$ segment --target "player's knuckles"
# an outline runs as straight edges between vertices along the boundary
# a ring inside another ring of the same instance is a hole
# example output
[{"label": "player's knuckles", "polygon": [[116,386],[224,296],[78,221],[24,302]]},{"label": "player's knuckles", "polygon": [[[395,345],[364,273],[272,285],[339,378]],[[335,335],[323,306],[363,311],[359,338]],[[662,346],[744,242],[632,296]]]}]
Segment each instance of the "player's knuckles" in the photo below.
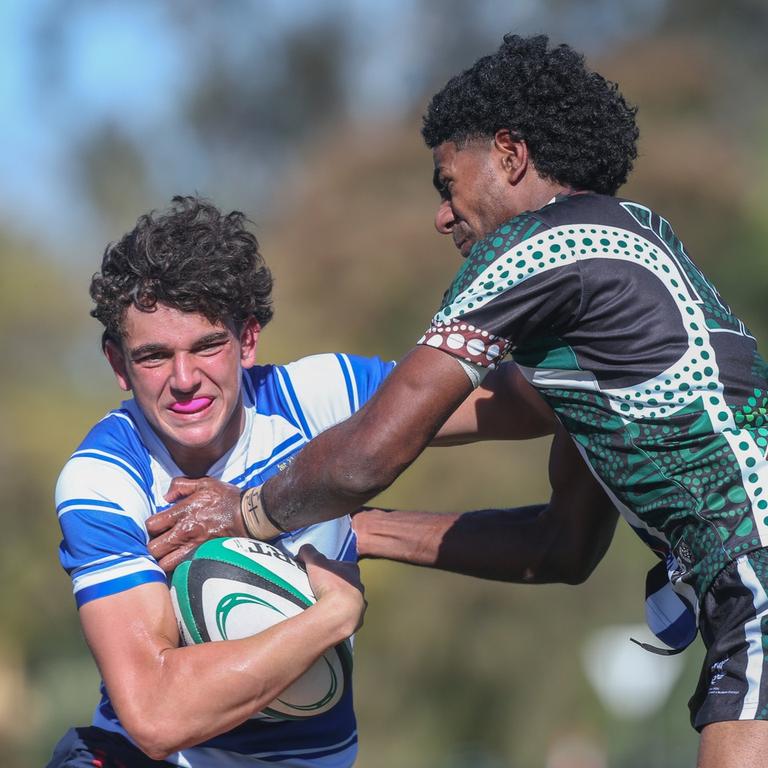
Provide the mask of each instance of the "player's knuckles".
[{"label": "player's knuckles", "polygon": [[183,545],[191,541],[201,541],[205,539],[207,530],[204,523],[192,515],[189,515],[178,522],[168,539],[172,540],[179,545]]},{"label": "player's knuckles", "polygon": [[165,542],[162,538],[158,538],[150,541],[148,545],[148,550],[156,559],[163,556],[167,553],[165,547]]}]

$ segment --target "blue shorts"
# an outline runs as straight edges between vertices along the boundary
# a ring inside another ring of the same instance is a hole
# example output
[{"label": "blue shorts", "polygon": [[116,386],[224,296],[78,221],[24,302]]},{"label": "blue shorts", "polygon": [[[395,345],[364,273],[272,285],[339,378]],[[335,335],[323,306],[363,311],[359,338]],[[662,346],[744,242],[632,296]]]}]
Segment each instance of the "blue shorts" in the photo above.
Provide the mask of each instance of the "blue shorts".
[{"label": "blue shorts", "polygon": [[701,602],[699,626],[707,651],[697,689],[689,703],[692,725],[698,730],[713,722],[744,720],[768,720],[768,549],[759,549],[740,557],[724,568],[716,578]]},{"label": "blue shorts", "polygon": [[151,759],[123,736],[93,726],[70,729],[55,747],[52,759],[46,768],[178,768],[169,763]]}]

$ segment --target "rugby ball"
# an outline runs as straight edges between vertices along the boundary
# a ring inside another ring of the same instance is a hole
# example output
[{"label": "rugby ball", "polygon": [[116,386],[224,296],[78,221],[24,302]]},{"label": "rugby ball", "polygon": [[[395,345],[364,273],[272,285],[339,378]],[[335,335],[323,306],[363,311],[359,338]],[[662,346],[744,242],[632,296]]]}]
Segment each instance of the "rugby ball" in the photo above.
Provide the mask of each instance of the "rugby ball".
[{"label": "rugby ball", "polygon": [[[206,642],[249,637],[301,612],[316,601],[302,563],[269,544],[245,538],[221,538],[204,542],[190,558],[177,567],[172,578],[171,597],[183,642],[188,645]],[[352,655],[349,640],[328,651],[261,713],[279,719],[301,719],[325,713],[338,703],[351,682]]]}]

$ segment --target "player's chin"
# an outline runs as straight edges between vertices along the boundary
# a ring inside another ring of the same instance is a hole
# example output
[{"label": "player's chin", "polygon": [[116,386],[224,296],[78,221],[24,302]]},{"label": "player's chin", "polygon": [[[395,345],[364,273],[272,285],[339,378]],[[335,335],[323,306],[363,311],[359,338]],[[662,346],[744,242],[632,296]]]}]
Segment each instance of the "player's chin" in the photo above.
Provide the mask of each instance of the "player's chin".
[{"label": "player's chin", "polygon": [[462,258],[466,259],[469,255],[475,242],[471,240],[466,240],[459,243],[457,247],[459,251]]},{"label": "player's chin", "polygon": [[212,424],[198,424],[190,424],[180,428],[176,427],[169,430],[171,439],[179,446],[192,450],[205,448],[215,442],[221,430]]}]

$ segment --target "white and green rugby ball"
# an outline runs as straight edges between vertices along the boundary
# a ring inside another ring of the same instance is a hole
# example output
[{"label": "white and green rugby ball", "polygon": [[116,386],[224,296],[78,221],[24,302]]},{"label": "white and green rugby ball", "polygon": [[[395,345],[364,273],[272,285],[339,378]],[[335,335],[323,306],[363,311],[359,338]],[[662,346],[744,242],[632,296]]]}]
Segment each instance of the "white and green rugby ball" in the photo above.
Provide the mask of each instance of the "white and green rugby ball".
[{"label": "white and green rugby ball", "polygon": [[[238,639],[254,635],[304,610],[315,602],[305,570],[295,559],[269,544],[245,538],[221,538],[202,543],[191,558],[177,567],[172,577],[171,596],[184,644],[188,645],[212,641]],[[328,651],[263,711],[264,715],[285,719],[300,719],[325,713],[338,703],[351,680],[352,657],[349,640]]]}]

